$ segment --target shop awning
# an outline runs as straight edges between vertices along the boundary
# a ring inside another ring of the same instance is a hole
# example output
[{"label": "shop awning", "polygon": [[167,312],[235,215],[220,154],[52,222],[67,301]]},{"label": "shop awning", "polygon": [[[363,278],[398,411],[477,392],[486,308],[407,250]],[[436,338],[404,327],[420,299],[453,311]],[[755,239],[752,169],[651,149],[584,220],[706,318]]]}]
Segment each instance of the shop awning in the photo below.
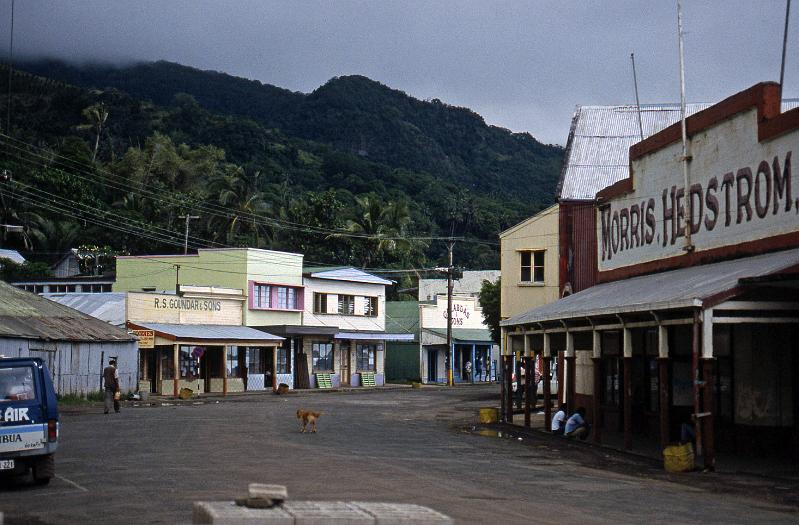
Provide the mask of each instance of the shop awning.
[{"label": "shop awning", "polygon": [[340,329],[336,326],[325,326],[303,325],[272,325],[268,326],[263,326],[255,327],[259,330],[273,334],[284,336],[320,335],[326,335],[331,336],[337,333]]},{"label": "shop awning", "polygon": [[358,340],[390,341],[414,341],[414,334],[393,333],[373,332],[337,332],[334,337],[335,339]]},{"label": "shop awning", "polygon": [[779,252],[675,270],[600,284],[553,302],[502,321],[501,326],[514,326],[542,322],[607,315],[698,307],[711,307],[720,301],[736,295],[736,291],[754,278],[786,272],[799,265],[799,248]]},{"label": "shop awning", "polygon": [[[480,329],[452,328],[452,339],[454,343],[463,344],[493,344],[489,329]],[[447,332],[446,328],[425,328],[424,331],[443,338],[446,343]]]},{"label": "shop awning", "polygon": [[182,340],[193,341],[209,341],[232,344],[239,343],[279,343],[284,339],[274,335],[254,328],[243,326],[215,325],[182,325],[155,323],[128,323],[129,328],[140,329],[146,329],[155,331],[157,336],[178,341]]}]

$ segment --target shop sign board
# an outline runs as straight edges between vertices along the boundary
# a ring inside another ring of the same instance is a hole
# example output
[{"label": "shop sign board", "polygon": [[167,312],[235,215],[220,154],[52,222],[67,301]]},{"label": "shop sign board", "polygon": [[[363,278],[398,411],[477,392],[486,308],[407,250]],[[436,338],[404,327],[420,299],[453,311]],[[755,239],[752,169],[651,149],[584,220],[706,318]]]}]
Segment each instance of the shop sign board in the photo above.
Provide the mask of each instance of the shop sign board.
[{"label": "shop sign board", "polygon": [[136,329],[132,330],[133,334],[138,338],[139,343],[138,345],[140,349],[149,349],[154,348],[155,344],[155,334],[154,330],[144,330]]},{"label": "shop sign board", "polygon": [[[471,297],[467,299],[461,298],[454,298],[452,305],[452,326],[456,328],[484,328],[482,311],[477,304],[476,299]],[[421,319],[423,328],[445,328],[447,325],[447,299],[445,295],[436,295],[436,304],[423,304],[421,310]]]},{"label": "shop sign board", "polygon": [[680,256],[686,253],[684,233],[685,217],[691,207],[690,219],[693,253],[721,249],[799,231],[799,169],[795,166],[799,152],[799,130],[790,131],[769,140],[758,142],[757,110],[752,108],[697,133],[692,137],[689,188],[685,189],[682,167],[682,143],[678,141],[631,161],[630,167],[634,190],[600,203],[597,210],[597,247],[598,269],[602,272]]},{"label": "shop sign board", "polygon": [[190,297],[167,294],[129,292],[127,296],[127,304],[128,320],[134,323],[139,322],[147,322],[173,324],[202,324],[225,325],[241,325],[244,300],[243,296],[235,298],[225,297]]}]

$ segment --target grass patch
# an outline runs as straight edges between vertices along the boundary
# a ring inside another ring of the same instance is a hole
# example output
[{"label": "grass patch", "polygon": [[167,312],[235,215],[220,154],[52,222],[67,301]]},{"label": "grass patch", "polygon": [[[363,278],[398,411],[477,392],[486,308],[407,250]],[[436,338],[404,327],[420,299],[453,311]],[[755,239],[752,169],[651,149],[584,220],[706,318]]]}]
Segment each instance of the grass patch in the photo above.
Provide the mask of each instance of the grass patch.
[{"label": "grass patch", "polygon": [[101,391],[94,391],[83,394],[71,394],[57,395],[59,404],[70,405],[78,405],[104,401],[104,393]]}]

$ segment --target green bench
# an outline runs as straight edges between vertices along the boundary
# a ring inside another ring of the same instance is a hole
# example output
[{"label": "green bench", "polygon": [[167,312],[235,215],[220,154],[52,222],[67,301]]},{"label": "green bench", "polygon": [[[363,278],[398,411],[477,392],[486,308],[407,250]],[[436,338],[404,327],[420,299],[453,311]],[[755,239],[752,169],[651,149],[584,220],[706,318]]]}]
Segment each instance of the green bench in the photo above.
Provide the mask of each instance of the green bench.
[{"label": "green bench", "polygon": [[316,379],[317,387],[321,389],[322,388],[332,388],[333,384],[332,385],[331,373],[316,373]]},{"label": "green bench", "polygon": [[360,372],[361,382],[361,387],[372,387],[376,386],[375,376],[375,372]]}]

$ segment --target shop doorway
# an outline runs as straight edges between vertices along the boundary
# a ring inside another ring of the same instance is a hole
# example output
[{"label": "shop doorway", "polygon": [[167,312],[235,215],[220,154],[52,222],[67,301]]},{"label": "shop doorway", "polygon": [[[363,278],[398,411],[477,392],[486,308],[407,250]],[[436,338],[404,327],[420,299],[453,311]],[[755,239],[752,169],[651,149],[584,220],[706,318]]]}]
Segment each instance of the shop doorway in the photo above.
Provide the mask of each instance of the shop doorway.
[{"label": "shop doorway", "polygon": [[199,376],[203,379],[204,385],[204,393],[212,392],[212,380],[222,378],[223,376],[223,348],[219,347],[206,347],[200,358],[199,371]]},{"label": "shop doorway", "polygon": [[438,382],[438,350],[428,350],[427,359],[427,378],[428,382]]}]

